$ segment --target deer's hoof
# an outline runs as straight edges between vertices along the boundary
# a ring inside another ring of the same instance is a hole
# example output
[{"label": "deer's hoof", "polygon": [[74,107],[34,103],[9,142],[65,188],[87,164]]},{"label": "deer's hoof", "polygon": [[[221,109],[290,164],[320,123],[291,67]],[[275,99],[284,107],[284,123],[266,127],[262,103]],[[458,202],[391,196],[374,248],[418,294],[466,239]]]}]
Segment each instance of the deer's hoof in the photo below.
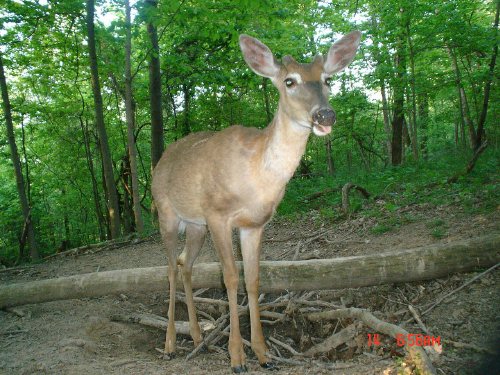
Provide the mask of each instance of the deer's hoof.
[{"label": "deer's hoof", "polygon": [[274,362],[267,362],[260,364],[262,368],[263,368],[270,371],[278,371],[279,369]]},{"label": "deer's hoof", "polygon": [[233,373],[243,373],[248,372],[247,366],[245,365],[237,365],[239,366],[232,367]]},{"label": "deer's hoof", "polygon": [[176,356],[175,352],[168,353],[164,352],[163,355],[163,360],[169,361],[175,358]]}]

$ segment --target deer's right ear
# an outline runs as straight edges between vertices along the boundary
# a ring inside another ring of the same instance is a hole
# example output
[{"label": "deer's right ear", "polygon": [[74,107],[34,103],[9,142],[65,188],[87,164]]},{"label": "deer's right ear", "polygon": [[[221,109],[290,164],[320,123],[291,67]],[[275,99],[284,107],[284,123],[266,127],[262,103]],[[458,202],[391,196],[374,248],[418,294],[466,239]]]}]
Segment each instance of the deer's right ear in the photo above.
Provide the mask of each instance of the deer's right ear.
[{"label": "deer's right ear", "polygon": [[274,78],[278,73],[281,65],[276,61],[272,52],[265,44],[254,38],[244,34],[239,36],[239,44],[245,60],[249,67],[257,74],[269,78]]}]

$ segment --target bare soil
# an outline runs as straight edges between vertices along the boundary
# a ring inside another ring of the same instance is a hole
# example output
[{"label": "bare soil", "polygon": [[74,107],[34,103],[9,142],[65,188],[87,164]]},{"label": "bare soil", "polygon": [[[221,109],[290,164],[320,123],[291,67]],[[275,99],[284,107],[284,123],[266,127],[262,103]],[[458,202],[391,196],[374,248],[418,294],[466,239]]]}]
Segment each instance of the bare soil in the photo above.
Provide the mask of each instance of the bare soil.
[{"label": "bare soil", "polygon": [[[194,349],[190,337],[178,335],[178,353],[175,359],[165,362],[155,348],[163,348],[164,331],[135,324],[115,322],[110,319],[115,314],[151,313],[166,317],[168,304],[167,284],[164,291],[148,294],[130,293],[126,295],[61,301],[23,306],[0,312],[0,374],[230,374],[226,340],[220,341],[218,350],[203,352],[188,361],[184,358]],[[467,215],[455,206],[434,207],[423,205],[413,205],[384,215],[392,217],[393,229],[383,234],[375,234],[374,230],[382,219],[355,217],[345,221],[326,222],[313,212],[306,218],[292,222],[277,218],[267,226],[261,259],[271,260],[329,258],[372,253],[452,241],[500,231],[500,210],[486,215]],[[430,353],[439,374],[500,374],[499,353],[500,272],[496,269],[455,294],[421,317],[432,336],[442,338],[442,353]],[[443,295],[458,288],[478,273],[460,274],[433,281],[355,289],[296,294],[291,298],[307,298],[312,301],[320,300],[343,306],[366,308],[385,321],[401,325],[411,333],[422,333],[408,309],[409,303],[421,312]],[[381,336],[379,345],[368,345],[368,334],[377,333],[360,325],[355,339],[313,360],[295,357],[283,347],[270,345],[274,355],[303,362],[299,364],[279,363],[277,374],[410,374],[417,373],[393,338]],[[13,283],[107,270],[166,265],[167,261],[160,237],[156,235],[145,241],[108,251],[90,251],[77,256],[59,256],[34,266],[0,271],[0,283]],[[293,302],[279,311],[288,315],[285,321],[272,325],[264,324],[265,334],[289,345],[300,353],[353,322],[347,321],[311,323],[303,317],[315,307],[294,306]],[[212,244],[208,238],[197,262],[216,261]],[[200,310],[216,319],[225,312],[223,308],[199,304]],[[263,373],[250,349],[248,349],[248,366],[251,374]],[[212,298],[226,299],[223,291],[207,290],[200,296]],[[242,335],[249,340],[248,317],[242,317]],[[183,304],[178,302],[178,320],[186,320],[187,315]],[[274,301],[278,295],[266,295],[264,301]],[[305,244],[296,251],[299,240]]]}]

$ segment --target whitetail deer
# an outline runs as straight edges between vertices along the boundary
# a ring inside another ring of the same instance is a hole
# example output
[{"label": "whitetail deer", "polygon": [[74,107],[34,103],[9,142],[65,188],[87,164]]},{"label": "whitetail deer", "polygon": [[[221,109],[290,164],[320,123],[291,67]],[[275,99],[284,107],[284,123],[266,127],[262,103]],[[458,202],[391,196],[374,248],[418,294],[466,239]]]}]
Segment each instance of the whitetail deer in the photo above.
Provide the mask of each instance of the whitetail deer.
[{"label": "whitetail deer", "polygon": [[[329,134],[335,121],[335,114],[328,101],[330,79],[333,74],[342,70],[353,60],[360,41],[360,33],[355,30],[334,43],[326,56],[318,56],[310,64],[299,64],[290,56],[283,57],[282,64],[276,60],[268,47],[256,39],[242,34],[239,40],[244,59],[255,73],[271,79],[280,94],[278,110],[271,124],[263,130],[238,126],[233,126],[216,133],[206,132],[194,133],[169,146],[153,172],[152,191],[159,217],[160,229],[168,254],[168,275],[170,287],[169,320],[165,345],[165,354],[167,358],[175,352],[176,336],[174,323],[177,264],[181,266],[192,339],[196,347],[202,340],[193,301],[191,277],[193,264],[203,244],[208,226],[223,269],[223,277],[228,296],[230,311],[229,350],[233,372],[247,372],[246,362],[239,325],[237,297],[238,273],[232,247],[232,228],[239,228],[246,286],[251,324],[251,345],[262,367],[272,369],[262,331],[258,304],[259,262],[263,229],[272,216],[285,191],[285,187],[295,171],[304,152],[309,133],[323,136]],[[176,259],[178,230],[186,226],[186,243],[182,254]]]}]

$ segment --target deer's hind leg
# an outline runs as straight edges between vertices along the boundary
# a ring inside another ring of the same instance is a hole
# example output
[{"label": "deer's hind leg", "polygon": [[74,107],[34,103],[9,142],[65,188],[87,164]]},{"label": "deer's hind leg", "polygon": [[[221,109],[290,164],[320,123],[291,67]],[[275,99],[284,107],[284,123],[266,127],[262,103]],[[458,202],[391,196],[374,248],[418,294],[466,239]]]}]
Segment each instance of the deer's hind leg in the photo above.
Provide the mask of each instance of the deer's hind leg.
[{"label": "deer's hind leg", "polygon": [[169,359],[174,356],[176,345],[175,312],[176,286],[177,268],[177,256],[176,258],[177,248],[178,232],[180,220],[168,201],[165,198],[161,203],[156,201],[161,235],[167,251],[168,263],[168,270],[169,290],[170,296],[168,312],[168,323],[165,344],[165,359]]},{"label": "deer's hind leg", "polygon": [[196,314],[196,309],[194,305],[192,289],[192,269],[194,262],[198,255],[204,243],[207,230],[205,225],[201,225],[190,223],[186,223],[186,242],[185,247],[177,262],[182,268],[182,272],[184,288],[186,299],[186,304],[188,309],[190,332],[194,342],[194,345],[197,346],[202,342],[202,338]]}]

